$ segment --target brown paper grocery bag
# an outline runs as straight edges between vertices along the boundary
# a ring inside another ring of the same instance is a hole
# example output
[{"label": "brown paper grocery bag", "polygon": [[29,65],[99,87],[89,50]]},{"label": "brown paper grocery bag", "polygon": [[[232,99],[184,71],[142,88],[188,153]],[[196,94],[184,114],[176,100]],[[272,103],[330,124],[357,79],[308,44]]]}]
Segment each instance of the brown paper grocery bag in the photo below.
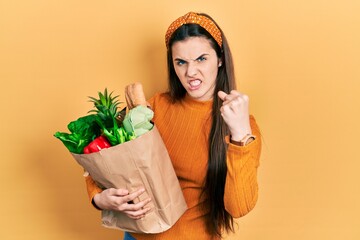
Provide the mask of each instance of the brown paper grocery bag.
[{"label": "brown paper grocery bag", "polygon": [[174,170],[166,148],[155,125],[152,130],[133,140],[90,154],[72,154],[75,159],[85,170],[89,172],[94,181],[102,188],[124,188],[132,192],[143,186],[146,190],[135,203],[149,197],[153,200],[148,204],[153,208],[143,219],[135,220],[120,212],[110,211],[106,210],[102,211],[102,224],[106,227],[119,229],[124,231],[140,233],[157,233],[165,231],[171,227],[180,217],[185,212],[187,208],[177,177]]}]

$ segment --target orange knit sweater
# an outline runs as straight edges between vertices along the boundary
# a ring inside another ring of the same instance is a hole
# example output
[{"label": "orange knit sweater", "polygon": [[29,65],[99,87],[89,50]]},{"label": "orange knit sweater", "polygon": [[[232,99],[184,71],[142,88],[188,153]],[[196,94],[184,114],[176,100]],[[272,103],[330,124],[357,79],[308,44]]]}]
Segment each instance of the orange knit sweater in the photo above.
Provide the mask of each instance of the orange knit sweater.
[{"label": "orange knit sweater", "polygon": [[[148,239],[184,240],[188,239],[207,240],[212,238],[206,232],[204,215],[208,212],[201,207],[204,199],[200,199],[205,179],[207,169],[208,149],[208,140],[211,124],[211,114],[212,101],[200,102],[194,100],[187,96],[182,102],[172,104],[167,94],[157,94],[149,101],[154,113],[154,121],[163,139],[168,151],[178,178],[186,201],[188,206],[188,209],[172,228],[162,233],[150,235],[138,234],[132,234],[137,240]],[[257,170],[259,162],[261,147],[261,140],[260,133],[254,118],[251,115],[250,120],[253,134],[256,136],[256,140],[247,145],[242,147],[232,144],[226,139],[228,144],[227,161],[228,171],[226,181],[224,200],[226,210],[235,218],[243,216],[249,212],[255,205],[258,197]],[[90,200],[97,193],[101,191],[89,176],[86,180]]]}]

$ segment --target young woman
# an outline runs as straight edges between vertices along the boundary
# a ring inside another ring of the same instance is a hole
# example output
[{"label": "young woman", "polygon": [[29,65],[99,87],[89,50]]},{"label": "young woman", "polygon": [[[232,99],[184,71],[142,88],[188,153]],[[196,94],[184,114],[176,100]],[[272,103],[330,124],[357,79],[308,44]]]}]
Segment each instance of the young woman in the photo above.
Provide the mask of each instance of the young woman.
[{"label": "young woman", "polygon": [[[174,21],[169,27],[165,37],[168,57],[169,91],[165,93],[155,95],[149,102],[154,112],[154,121],[163,139],[168,151],[187,203],[188,209],[172,228],[160,234],[134,234],[125,233],[125,239],[165,239],[174,240],[195,239],[199,240],[220,239],[223,231],[234,231],[233,219],[243,216],[253,209],[256,203],[258,195],[257,174],[261,148],[261,139],[259,130],[253,116],[248,115],[249,98],[236,90],[232,56],[226,39],[222,31],[210,16],[191,12]],[[109,189],[102,191],[96,187],[90,176],[86,178],[90,198],[97,208],[125,212],[130,218],[139,219],[145,216],[150,209],[145,207],[151,198],[135,204],[127,204],[143,193],[143,189],[130,193],[125,189]]]}]

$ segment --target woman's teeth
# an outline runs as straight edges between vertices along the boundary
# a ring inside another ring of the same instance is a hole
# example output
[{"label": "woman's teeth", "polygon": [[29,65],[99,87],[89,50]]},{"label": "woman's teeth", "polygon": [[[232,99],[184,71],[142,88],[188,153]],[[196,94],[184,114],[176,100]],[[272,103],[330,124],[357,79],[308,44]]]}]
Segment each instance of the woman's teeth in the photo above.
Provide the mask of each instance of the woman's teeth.
[{"label": "woman's teeth", "polygon": [[199,85],[200,85],[201,81],[199,80],[193,80],[195,81],[191,81],[189,82],[190,86],[195,87]]}]

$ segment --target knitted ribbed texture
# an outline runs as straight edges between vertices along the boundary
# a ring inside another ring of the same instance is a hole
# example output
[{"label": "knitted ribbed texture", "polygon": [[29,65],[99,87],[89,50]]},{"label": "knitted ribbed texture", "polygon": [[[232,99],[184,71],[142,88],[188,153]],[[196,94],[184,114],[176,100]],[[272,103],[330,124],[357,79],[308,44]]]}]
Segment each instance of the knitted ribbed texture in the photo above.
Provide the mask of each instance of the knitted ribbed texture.
[{"label": "knitted ribbed texture", "polygon": [[[202,203],[205,197],[200,198],[203,188],[207,170],[208,150],[208,140],[211,124],[211,111],[212,101],[200,102],[194,100],[187,96],[182,102],[178,103],[172,104],[167,94],[157,94],[149,101],[154,111],[154,120],[167,148],[186,200],[188,209],[172,228],[163,233],[152,235],[131,234],[137,239],[159,239],[184,240],[188,239],[207,240],[212,238],[206,232],[204,217],[207,211],[202,208]],[[248,213],[255,206],[258,191],[256,171],[259,163],[261,144],[259,131],[254,118],[250,117],[253,134],[257,136],[256,140],[244,147],[229,144],[227,156],[228,173],[226,181],[224,201],[227,210],[233,217],[240,217]],[[91,199],[97,191],[91,181],[87,181],[89,196]]]}]

